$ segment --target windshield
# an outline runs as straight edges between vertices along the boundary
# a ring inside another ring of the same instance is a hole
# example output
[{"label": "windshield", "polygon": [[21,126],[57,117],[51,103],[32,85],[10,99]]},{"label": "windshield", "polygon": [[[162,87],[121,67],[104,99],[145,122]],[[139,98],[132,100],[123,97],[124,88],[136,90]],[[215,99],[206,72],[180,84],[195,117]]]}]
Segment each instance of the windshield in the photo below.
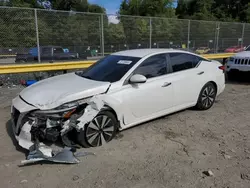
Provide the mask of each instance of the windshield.
[{"label": "windshield", "polygon": [[123,56],[114,55],[110,55],[98,61],[86,70],[87,71],[76,73],[76,74],[85,78],[98,81],[113,82],[119,81],[127,72],[131,68],[141,59],[137,57]]}]

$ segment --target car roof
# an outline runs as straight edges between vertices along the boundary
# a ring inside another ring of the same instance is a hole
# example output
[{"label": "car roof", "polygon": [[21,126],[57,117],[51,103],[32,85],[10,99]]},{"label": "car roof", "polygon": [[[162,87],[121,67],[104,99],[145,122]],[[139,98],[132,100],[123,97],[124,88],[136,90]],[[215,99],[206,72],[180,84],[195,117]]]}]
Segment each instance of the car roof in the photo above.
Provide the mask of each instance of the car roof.
[{"label": "car roof", "polygon": [[156,49],[152,48],[154,49],[137,49],[121,51],[111,54],[112,55],[129,56],[135,57],[139,57],[141,58],[146,56],[149,55],[156,53],[163,53],[176,52],[187,53],[194,54],[183,50],[169,49],[162,49],[154,48]]}]

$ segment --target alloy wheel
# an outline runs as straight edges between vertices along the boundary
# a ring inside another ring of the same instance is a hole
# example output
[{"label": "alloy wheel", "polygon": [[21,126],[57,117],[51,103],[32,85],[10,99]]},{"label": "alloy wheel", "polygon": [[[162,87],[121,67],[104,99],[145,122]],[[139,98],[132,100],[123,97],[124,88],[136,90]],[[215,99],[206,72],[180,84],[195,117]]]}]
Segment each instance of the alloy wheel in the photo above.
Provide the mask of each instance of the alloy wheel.
[{"label": "alloy wheel", "polygon": [[214,102],[216,93],[214,88],[210,86],[207,86],[203,91],[201,99],[202,103],[202,105],[206,108],[207,108],[211,106],[212,106],[213,102]]},{"label": "alloy wheel", "polygon": [[111,141],[115,132],[115,124],[111,118],[106,115],[100,115],[93,119],[87,127],[86,132],[86,139],[89,145],[93,147],[99,146],[103,145],[103,143]]}]

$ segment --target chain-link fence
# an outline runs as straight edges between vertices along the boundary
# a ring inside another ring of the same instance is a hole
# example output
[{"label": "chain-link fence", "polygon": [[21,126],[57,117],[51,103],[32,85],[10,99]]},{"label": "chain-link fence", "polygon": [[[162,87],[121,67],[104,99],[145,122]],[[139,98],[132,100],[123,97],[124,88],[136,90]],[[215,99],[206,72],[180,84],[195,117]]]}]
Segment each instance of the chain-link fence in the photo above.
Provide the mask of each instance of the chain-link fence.
[{"label": "chain-link fence", "polygon": [[[232,52],[250,44],[250,24],[242,23],[214,22],[207,21],[185,20],[154,17],[122,16],[91,13],[86,13],[48,10],[40,9],[12,8],[0,7],[0,57],[19,54],[26,54],[31,53],[32,48],[37,49],[46,46],[62,48],[65,53],[72,52],[79,54],[81,57],[102,56],[113,52],[127,49],[148,48],[180,48],[199,53],[207,53]],[[37,57],[37,61],[44,55],[43,51],[38,50]]]}]

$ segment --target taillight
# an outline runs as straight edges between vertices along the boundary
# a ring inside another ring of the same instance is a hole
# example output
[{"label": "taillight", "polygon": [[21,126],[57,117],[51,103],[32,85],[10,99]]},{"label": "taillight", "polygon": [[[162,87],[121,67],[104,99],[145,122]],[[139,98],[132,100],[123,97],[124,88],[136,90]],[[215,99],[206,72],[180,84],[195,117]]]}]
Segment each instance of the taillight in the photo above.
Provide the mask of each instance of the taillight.
[{"label": "taillight", "polygon": [[222,70],[223,72],[224,73],[226,69],[226,67],[224,66],[219,66],[218,68]]}]

